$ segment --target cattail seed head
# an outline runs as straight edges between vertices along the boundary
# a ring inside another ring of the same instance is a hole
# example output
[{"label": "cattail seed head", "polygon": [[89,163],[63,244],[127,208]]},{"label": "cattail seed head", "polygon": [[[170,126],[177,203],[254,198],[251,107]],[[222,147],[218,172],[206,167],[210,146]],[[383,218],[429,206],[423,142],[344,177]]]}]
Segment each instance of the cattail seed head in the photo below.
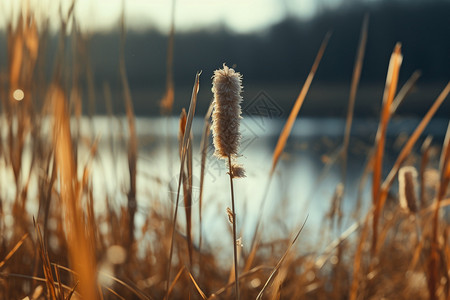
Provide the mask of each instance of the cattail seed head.
[{"label": "cattail seed head", "polygon": [[214,110],[212,116],[212,123],[213,141],[215,148],[215,156],[221,159],[227,159],[229,156],[233,158],[237,156],[241,136],[239,131],[241,115],[241,109],[240,104],[242,101],[241,93],[242,89],[242,75],[231,68],[229,68],[224,64],[222,69],[214,71],[212,92],[214,93]]},{"label": "cattail seed head", "polygon": [[412,213],[417,212],[417,208],[416,203],[417,202],[415,190],[416,188],[416,184],[417,172],[415,168],[411,166],[405,166],[400,169],[398,177],[399,181],[399,196],[400,206],[404,209]]}]

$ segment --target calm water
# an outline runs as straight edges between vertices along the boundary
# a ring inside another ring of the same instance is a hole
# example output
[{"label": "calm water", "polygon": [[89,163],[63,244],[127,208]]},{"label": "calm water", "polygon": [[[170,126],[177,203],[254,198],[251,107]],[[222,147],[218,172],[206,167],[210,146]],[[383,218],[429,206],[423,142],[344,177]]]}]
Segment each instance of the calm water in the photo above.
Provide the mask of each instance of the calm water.
[{"label": "calm water", "polygon": [[[331,159],[341,145],[344,128],[344,119],[316,119],[308,118],[297,120],[268,192],[266,205],[264,211],[264,220],[278,220],[265,225],[265,232],[286,237],[309,214],[306,230],[316,230],[322,222],[324,213],[329,209],[331,200],[338,183],[342,181],[340,161],[328,168],[324,164]],[[143,218],[151,199],[158,199],[172,208],[179,171],[178,144],[177,137],[178,119],[151,118],[138,118],[136,122],[139,142],[138,175],[138,201]],[[246,118],[240,127],[243,133],[239,163],[243,164],[247,173],[247,178],[235,180],[235,193],[237,205],[238,222],[243,231],[244,245],[248,242],[254,227],[265,191],[272,160],[272,153],[285,120],[261,119]],[[97,163],[102,165],[93,180],[99,180],[98,191],[99,195],[105,190],[119,198],[118,201],[125,201],[125,196],[119,192],[125,189],[127,178],[126,148],[124,140],[126,136],[125,120],[113,121],[100,117],[93,120],[95,133],[101,135],[103,141]],[[211,156],[214,150],[211,141],[207,154],[204,200],[204,230],[207,242],[215,244],[227,226],[226,207],[230,206],[229,180],[224,163]],[[351,212],[354,208],[358,185],[377,129],[377,120],[364,120],[354,122],[349,150],[348,169],[346,183],[346,192],[343,203],[343,212]],[[389,128],[385,159],[385,173],[394,162],[403,144],[408,136],[418,124],[418,120],[413,119],[394,120]],[[194,191],[199,186],[200,168],[200,153],[199,146],[203,124],[203,119],[196,119],[193,125],[194,143],[193,167],[194,171]],[[448,120],[436,119],[427,127],[424,136],[433,134],[436,145],[442,142]],[[193,220],[197,220],[198,198],[194,194]],[[370,201],[370,191],[367,187],[363,199],[363,209]],[[105,178],[109,178],[103,186],[100,182]],[[349,220],[344,223],[344,228],[353,221]],[[421,138],[416,149],[420,149]],[[184,222],[183,213],[179,221]]]},{"label": "calm water", "polygon": [[[338,183],[342,181],[340,162],[336,162],[326,172],[325,164],[341,146],[345,120],[302,118],[296,122],[269,189],[264,214],[264,229],[268,234],[286,237],[309,215],[305,231],[312,232],[317,230],[330,206],[330,201]],[[178,143],[177,138],[178,122],[177,118],[136,118],[136,124],[139,143],[137,181],[139,213],[137,223],[142,224],[149,210],[158,202],[161,209],[172,210],[179,170]],[[272,160],[272,153],[285,121],[263,118],[246,118],[241,125],[243,136],[239,161],[246,169],[247,177],[235,180],[235,195],[237,204],[238,226],[242,230],[244,247],[248,246],[263,198]],[[89,139],[100,138],[98,154],[91,166],[94,192],[97,200],[96,207],[100,213],[104,208],[105,193],[117,204],[125,204],[128,183],[127,148],[127,123],[125,118],[96,117],[91,120],[83,118],[81,132]],[[205,243],[218,246],[223,243],[223,232],[227,232],[227,220],[226,209],[230,204],[229,180],[224,163],[212,156],[213,150],[211,141],[207,156],[204,199],[204,225]],[[343,202],[343,210],[348,213],[353,210],[357,193],[357,186],[366,163],[368,153],[373,142],[377,126],[377,120],[356,120],[353,125],[349,153],[346,192]],[[393,120],[389,129],[385,160],[385,172],[393,164],[401,147],[418,123],[415,119]],[[203,124],[203,119],[196,119],[193,125],[194,145],[193,165],[194,171],[194,191],[198,188],[200,173],[200,153],[199,146]],[[448,120],[436,119],[428,126],[424,135],[433,135],[435,145],[442,143]],[[88,146],[81,144],[79,150],[81,166],[88,162]],[[194,196],[193,215],[195,234],[197,239],[198,193]],[[371,201],[368,187],[363,198],[363,209]],[[2,189],[3,197],[11,196],[15,192]],[[1,168],[0,172],[4,179],[12,175]],[[343,230],[353,221],[344,219]],[[184,215],[180,209],[180,222],[184,225]],[[37,188],[31,183],[30,192]],[[37,208],[31,203],[30,211]],[[25,165],[29,163],[24,155]],[[421,139],[415,149],[419,149]]]}]

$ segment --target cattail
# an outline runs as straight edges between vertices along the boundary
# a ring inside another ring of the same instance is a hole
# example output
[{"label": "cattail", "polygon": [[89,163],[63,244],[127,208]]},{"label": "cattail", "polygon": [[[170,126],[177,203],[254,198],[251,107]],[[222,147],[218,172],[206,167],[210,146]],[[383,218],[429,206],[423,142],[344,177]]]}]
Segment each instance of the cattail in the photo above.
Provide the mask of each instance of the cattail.
[{"label": "cattail", "polygon": [[214,111],[212,115],[212,128],[215,151],[214,155],[220,159],[228,160],[228,157],[235,158],[237,155],[241,137],[239,131],[241,115],[241,109],[240,104],[242,101],[241,93],[242,89],[242,75],[231,68],[229,68],[224,64],[222,69],[214,71],[212,92],[214,93]]},{"label": "cattail", "polygon": [[214,141],[215,151],[214,155],[220,159],[226,160],[228,165],[229,171],[232,209],[227,209],[228,219],[232,223],[233,231],[234,272],[235,278],[235,299],[240,300],[238,268],[238,261],[236,225],[237,220],[236,216],[233,186],[233,178],[245,177],[245,173],[243,167],[234,162],[238,154],[239,145],[241,136],[239,131],[241,115],[241,109],[240,104],[242,101],[241,93],[242,89],[242,78],[241,74],[228,67],[224,64],[222,69],[214,71],[212,92],[214,93],[212,121],[213,143]]},{"label": "cattail", "polygon": [[412,213],[415,213],[417,210],[416,202],[417,202],[415,190],[416,184],[417,172],[415,168],[411,166],[404,166],[399,171],[399,197],[400,205],[403,209],[407,210]]}]

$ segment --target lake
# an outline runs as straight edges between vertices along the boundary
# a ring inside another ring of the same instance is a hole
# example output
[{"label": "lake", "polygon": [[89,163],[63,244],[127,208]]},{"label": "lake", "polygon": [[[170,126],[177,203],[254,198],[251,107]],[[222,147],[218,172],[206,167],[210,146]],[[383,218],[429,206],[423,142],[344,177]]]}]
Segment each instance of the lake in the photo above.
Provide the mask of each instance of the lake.
[{"label": "lake", "polygon": [[[342,143],[345,120],[329,118],[300,118],[295,124],[268,191],[263,220],[271,220],[263,223],[265,233],[269,236],[278,235],[285,238],[309,215],[304,232],[313,232],[320,229],[338,183],[342,181],[341,161],[327,166]],[[136,124],[139,145],[138,154],[137,180],[139,214],[137,218],[138,226],[143,223],[148,212],[158,202],[159,208],[170,212],[173,208],[179,171],[178,139],[178,118],[145,118],[137,117]],[[241,124],[242,138],[239,161],[246,168],[247,178],[234,180],[237,210],[238,226],[242,231],[244,247],[249,244],[264,194],[272,161],[272,153],[284,123],[284,119],[245,118]],[[127,149],[127,123],[125,118],[109,118],[100,116],[92,119],[84,118],[81,123],[84,135],[92,140],[98,136],[100,140],[98,153],[92,167],[94,193],[99,200],[96,207],[100,213],[104,207],[105,193],[118,204],[125,205],[128,182]],[[214,149],[210,140],[205,170],[203,228],[206,244],[218,246],[223,243],[223,232],[228,229],[226,208],[230,206],[229,177],[224,163],[212,156]],[[378,124],[375,119],[354,119],[348,155],[346,187],[342,205],[345,216],[342,227],[335,232],[337,234],[355,221],[349,216],[356,204],[357,188],[367,161],[368,154],[373,144]],[[393,119],[389,127],[384,164],[384,177],[390,170],[401,148],[420,120],[419,119]],[[198,202],[198,191],[201,159],[199,146],[203,127],[203,118],[196,118],[192,128],[194,139],[193,163],[194,175],[193,224],[195,238],[197,238]],[[439,147],[443,140],[448,120],[435,118],[429,125],[414,149],[417,154],[423,139],[429,135],[434,137],[433,144]],[[366,210],[370,201],[370,179],[363,193],[361,209]],[[80,147],[80,162],[87,161],[88,145]],[[185,224],[184,212],[180,209],[179,224]]]}]

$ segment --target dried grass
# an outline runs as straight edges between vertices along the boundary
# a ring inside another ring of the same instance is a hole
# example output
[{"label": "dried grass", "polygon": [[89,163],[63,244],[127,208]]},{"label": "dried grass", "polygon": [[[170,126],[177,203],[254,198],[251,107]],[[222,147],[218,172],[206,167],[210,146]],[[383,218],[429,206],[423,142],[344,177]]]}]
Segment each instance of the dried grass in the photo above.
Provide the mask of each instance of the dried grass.
[{"label": "dried grass", "polygon": [[[128,83],[123,52],[125,31],[122,26],[121,58],[118,63],[128,128],[125,152],[116,151],[114,140],[108,143],[114,158],[124,157],[128,164],[126,188],[120,191],[124,203],[116,201],[115,195],[107,194],[99,200],[94,191],[92,170],[95,160],[102,155],[101,139],[86,138],[81,130],[83,85],[79,83],[87,77],[93,98],[94,70],[89,68],[86,39],[78,30],[73,15],[74,3],[65,12],[61,12],[59,44],[52,64],[46,61],[48,27],[30,14],[20,15],[18,26],[10,25],[7,32],[8,68],[1,74],[2,140],[0,147],[1,168],[13,178],[11,182],[2,179],[0,199],[0,298],[5,299],[169,299],[225,299],[232,296],[238,282],[242,299],[449,299],[450,248],[448,219],[450,172],[450,125],[438,158],[431,154],[440,140],[428,138],[423,142],[421,153],[416,153],[414,148],[433,116],[450,93],[450,82],[446,85],[403,146],[394,165],[388,166],[383,158],[389,120],[418,80],[419,74],[415,72],[396,95],[396,88],[401,58],[400,47],[396,46],[387,78],[379,129],[373,154],[368,153],[367,166],[361,179],[360,190],[364,188],[366,179],[373,169],[372,193],[373,201],[371,209],[362,215],[359,206],[352,213],[340,209],[344,193],[342,184],[338,186],[327,220],[332,224],[337,217],[339,227],[351,224],[339,236],[325,243],[321,251],[304,240],[295,248],[301,229],[292,238],[269,236],[262,240],[261,235],[266,232],[257,227],[251,247],[235,255],[235,266],[239,255],[243,269],[234,268],[229,276],[231,262],[224,259],[220,248],[213,245],[202,245],[202,207],[208,199],[203,192],[208,154],[211,109],[206,113],[199,154],[194,151],[191,131],[197,102],[200,73],[196,76],[188,112],[182,119],[180,130],[180,170],[174,211],[167,212],[156,194],[149,192],[142,209],[137,206],[138,190],[138,142],[131,90]],[[324,40],[308,77],[296,101],[275,148],[266,186],[266,195],[291,131],[310,86],[328,41],[328,34]],[[353,111],[367,37],[368,18],[362,27],[359,46],[351,86],[343,145],[324,168],[326,173],[350,146]],[[199,223],[192,209],[194,168],[193,158],[201,157]],[[406,161],[419,170],[420,204],[413,208],[416,184],[400,170]],[[67,62],[67,31],[69,22],[73,24],[70,38],[75,40],[79,47],[73,47],[72,70]],[[393,187],[399,175],[406,183],[400,187],[410,213],[405,213],[398,201],[399,196]],[[166,96],[173,99],[173,83],[170,78],[172,53],[168,53]],[[106,82],[104,90],[110,123],[114,124],[111,92]],[[121,249],[127,257],[118,263],[108,257],[111,249]],[[176,219],[181,195],[185,205],[186,225]],[[283,221],[268,217],[263,220],[268,227],[284,226]],[[165,189],[165,178],[143,178],[155,181],[155,190]],[[21,89],[26,97],[21,101],[15,101],[13,91]],[[324,238],[338,226],[323,226]],[[231,183],[239,174],[236,168],[229,171]],[[234,208],[227,215],[233,224],[236,220]],[[144,222],[141,226],[135,221],[137,215],[143,215]],[[200,236],[194,236],[192,229],[198,223]],[[81,158],[81,147],[88,153],[87,161]],[[42,75],[49,69],[54,70],[50,79]],[[29,168],[24,161],[26,155],[32,156]],[[104,201],[105,210],[98,210],[96,204]],[[388,167],[388,176],[383,180],[382,169]],[[12,197],[2,191],[11,187]],[[116,191],[120,190],[120,182],[115,178]],[[171,104],[167,99],[165,109],[171,111]],[[173,28],[169,43],[173,43]],[[261,211],[258,224],[263,221]],[[93,99],[91,112],[95,112]]]}]

